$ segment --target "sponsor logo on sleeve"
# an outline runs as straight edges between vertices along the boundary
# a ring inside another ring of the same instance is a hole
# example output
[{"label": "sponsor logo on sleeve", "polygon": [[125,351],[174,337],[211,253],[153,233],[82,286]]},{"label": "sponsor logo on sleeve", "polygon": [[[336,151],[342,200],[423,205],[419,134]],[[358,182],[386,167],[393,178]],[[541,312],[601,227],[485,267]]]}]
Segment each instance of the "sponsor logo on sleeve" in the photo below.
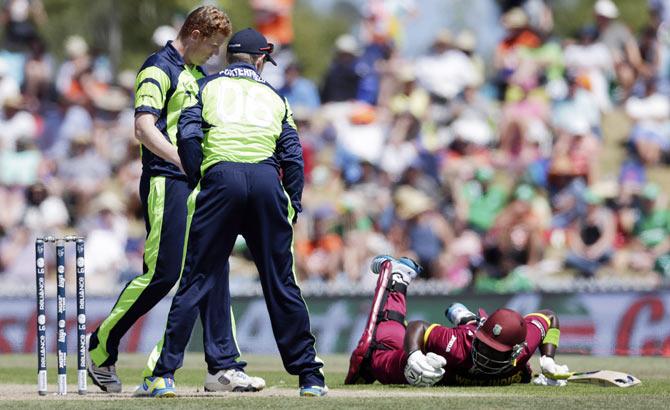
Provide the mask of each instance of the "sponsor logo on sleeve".
[{"label": "sponsor logo on sleeve", "polygon": [[454,335],[452,335],[448,343],[446,348],[446,352],[449,353],[453,347],[454,344],[457,339],[458,338]]}]

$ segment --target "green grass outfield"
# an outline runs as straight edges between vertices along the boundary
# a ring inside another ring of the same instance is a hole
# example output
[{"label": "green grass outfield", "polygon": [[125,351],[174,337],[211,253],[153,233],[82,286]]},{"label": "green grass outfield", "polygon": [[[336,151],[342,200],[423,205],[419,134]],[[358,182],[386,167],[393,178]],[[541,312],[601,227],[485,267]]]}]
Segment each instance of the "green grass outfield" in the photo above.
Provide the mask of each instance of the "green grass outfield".
[{"label": "green grass outfield", "polygon": [[[343,386],[342,381],[346,372],[348,358],[340,355],[324,357],[327,382],[332,392],[327,398],[299,398],[297,390],[297,378],[284,373],[279,358],[266,356],[248,356],[248,373],[265,377],[268,387],[261,393],[203,393],[204,361],[200,354],[188,354],[184,368],[177,373],[176,380],[178,391],[183,397],[171,399],[131,398],[132,387],[138,382],[141,368],[145,359],[145,355],[122,355],[118,367],[120,376],[125,384],[123,393],[116,395],[105,395],[89,383],[89,395],[77,396],[74,356],[70,355],[69,371],[70,393],[64,398],[51,394],[40,398],[36,392],[36,355],[0,355],[0,408],[19,408],[24,409],[43,408],[122,409],[197,408],[310,408],[338,409],[343,408],[414,408],[470,408],[530,408],[543,409],[558,408],[566,410],[596,408],[600,409],[669,408],[670,398],[670,360],[661,358],[599,358],[579,356],[562,356],[560,362],[565,362],[575,371],[602,369],[625,371],[640,378],[644,384],[630,388],[607,388],[587,385],[571,384],[563,388],[542,387],[529,385],[516,385],[507,387],[429,388],[422,389],[403,386],[383,386],[378,384],[361,386]],[[55,356],[49,355],[49,391],[55,391]],[[537,358],[532,364],[537,368]]]}]

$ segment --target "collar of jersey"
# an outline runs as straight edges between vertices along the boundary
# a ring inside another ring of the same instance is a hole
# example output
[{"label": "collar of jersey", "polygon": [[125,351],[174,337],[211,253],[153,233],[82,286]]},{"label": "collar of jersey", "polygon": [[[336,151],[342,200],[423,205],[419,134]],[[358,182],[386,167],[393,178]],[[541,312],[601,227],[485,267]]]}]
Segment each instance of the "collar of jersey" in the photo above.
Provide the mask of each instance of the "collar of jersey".
[{"label": "collar of jersey", "polygon": [[252,70],[257,73],[256,74],[260,76],[256,69],[254,65],[247,63],[241,62],[237,62],[239,63],[233,63],[223,69],[228,68],[232,69],[237,68],[247,68]]},{"label": "collar of jersey", "polygon": [[166,52],[168,57],[176,64],[180,66],[186,66],[186,64],[183,58],[173,45],[173,41],[171,40],[169,41],[168,41],[165,47]]},{"label": "collar of jersey", "polygon": [[[266,83],[266,82],[260,75],[254,66],[250,64],[246,63],[234,63],[224,68],[219,74],[231,77],[240,77],[249,78],[257,82]],[[249,69],[251,71],[244,72]]]}]

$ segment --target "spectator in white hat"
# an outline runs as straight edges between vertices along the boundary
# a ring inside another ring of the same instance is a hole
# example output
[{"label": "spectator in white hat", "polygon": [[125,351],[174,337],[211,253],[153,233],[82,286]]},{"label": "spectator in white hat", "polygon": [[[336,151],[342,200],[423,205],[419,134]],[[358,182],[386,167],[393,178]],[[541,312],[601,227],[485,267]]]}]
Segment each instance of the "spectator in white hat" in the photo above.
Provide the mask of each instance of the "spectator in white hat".
[{"label": "spectator in white hat", "polygon": [[18,93],[4,98],[0,112],[2,114],[0,120],[0,128],[2,131],[0,134],[0,154],[4,151],[15,151],[17,143],[22,138],[32,141],[37,136],[38,130],[38,125],[35,118],[31,113],[27,111],[26,102],[22,95]]},{"label": "spectator in white hat", "polygon": [[349,101],[356,98],[359,83],[361,76],[357,69],[357,63],[360,52],[360,47],[356,38],[348,34],[344,34],[337,38],[335,44],[335,54],[325,77],[321,90],[321,99],[322,103]]},{"label": "spectator in white hat", "polygon": [[609,47],[597,40],[598,32],[595,26],[588,25],[581,28],[578,35],[578,41],[566,46],[564,52],[564,62],[568,70],[579,76],[584,76],[588,79],[589,87],[589,92],[593,95],[597,102],[597,108],[604,112],[611,110],[611,103],[608,91],[608,79],[612,77],[614,73],[614,63]]},{"label": "spectator in white hat", "polygon": [[4,105],[4,101],[8,98],[14,97],[20,93],[19,85],[13,77],[9,75],[9,66],[6,61],[2,58],[0,58],[0,106]]},{"label": "spectator in white hat", "polygon": [[158,26],[154,31],[152,35],[152,40],[154,44],[160,48],[164,47],[168,41],[174,40],[177,36],[177,31],[174,27],[167,25]]},{"label": "spectator in white hat", "polygon": [[72,35],[67,38],[64,45],[67,59],[61,66],[56,76],[55,84],[56,88],[60,95],[65,96],[68,100],[81,102],[85,101],[84,92],[82,89],[80,81],[83,73],[92,69],[92,60],[89,52],[89,48],[84,38],[78,35]]}]

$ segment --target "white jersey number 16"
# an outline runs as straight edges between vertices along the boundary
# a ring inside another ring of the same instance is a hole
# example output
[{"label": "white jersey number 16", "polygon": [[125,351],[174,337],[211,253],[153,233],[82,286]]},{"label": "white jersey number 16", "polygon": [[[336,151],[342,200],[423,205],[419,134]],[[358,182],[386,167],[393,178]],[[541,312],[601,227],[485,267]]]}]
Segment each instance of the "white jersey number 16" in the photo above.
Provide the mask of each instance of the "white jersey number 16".
[{"label": "white jersey number 16", "polygon": [[264,128],[268,127],[272,124],[273,120],[272,104],[270,91],[260,87],[244,87],[236,81],[227,81],[221,84],[220,88],[217,92],[218,96],[217,101],[217,114],[221,121],[225,123],[235,123],[251,125]]}]

